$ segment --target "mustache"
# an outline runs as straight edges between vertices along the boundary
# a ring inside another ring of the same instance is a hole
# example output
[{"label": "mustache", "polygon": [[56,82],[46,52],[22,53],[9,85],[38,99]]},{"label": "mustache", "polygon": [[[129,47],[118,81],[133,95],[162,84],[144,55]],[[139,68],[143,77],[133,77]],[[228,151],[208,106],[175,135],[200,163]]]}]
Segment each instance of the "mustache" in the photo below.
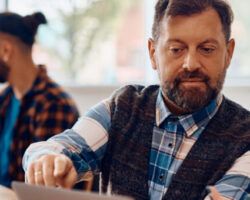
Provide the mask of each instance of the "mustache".
[{"label": "mustache", "polygon": [[179,83],[183,81],[184,80],[190,79],[194,79],[196,78],[201,80],[207,83],[208,82],[210,81],[210,78],[206,75],[200,71],[194,71],[192,72],[188,71],[184,71],[182,72],[176,77],[174,82],[178,84]]}]

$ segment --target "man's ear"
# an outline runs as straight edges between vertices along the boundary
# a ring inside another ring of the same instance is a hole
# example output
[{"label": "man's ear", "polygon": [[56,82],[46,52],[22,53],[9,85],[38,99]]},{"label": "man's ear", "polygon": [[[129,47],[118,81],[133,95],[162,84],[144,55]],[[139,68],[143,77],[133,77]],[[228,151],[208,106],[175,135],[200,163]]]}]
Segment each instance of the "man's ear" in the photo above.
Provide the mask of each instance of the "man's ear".
[{"label": "man's ear", "polygon": [[13,46],[12,45],[9,41],[5,40],[1,42],[0,54],[4,62],[8,62],[9,61],[13,50]]},{"label": "man's ear", "polygon": [[235,40],[234,39],[230,39],[228,43],[227,44],[227,50],[226,65],[227,69],[228,68],[231,62],[232,57],[234,52],[235,44]]},{"label": "man's ear", "polygon": [[148,41],[148,48],[151,64],[153,69],[155,70],[157,69],[156,58],[155,51],[156,53],[155,45],[155,41],[151,38],[149,38]]}]

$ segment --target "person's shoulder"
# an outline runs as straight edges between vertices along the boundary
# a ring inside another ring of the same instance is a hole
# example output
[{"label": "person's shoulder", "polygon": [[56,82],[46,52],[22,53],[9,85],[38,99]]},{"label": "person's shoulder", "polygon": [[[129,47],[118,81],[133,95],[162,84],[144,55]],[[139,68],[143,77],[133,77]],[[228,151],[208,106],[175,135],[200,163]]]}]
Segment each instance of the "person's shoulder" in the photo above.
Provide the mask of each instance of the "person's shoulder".
[{"label": "person's shoulder", "polygon": [[43,91],[41,91],[35,95],[32,99],[33,103],[37,110],[52,110],[50,111],[57,110],[63,110],[68,113],[76,113],[75,115],[79,116],[78,115],[78,110],[76,104],[69,94],[65,91],[64,90],[61,86],[51,79],[50,79],[46,81],[46,86],[45,86]]},{"label": "person's shoulder", "polygon": [[133,85],[128,85],[121,87],[112,93],[114,94],[110,95],[115,98],[123,96],[132,97],[137,97],[143,95],[150,94],[156,91],[158,91],[159,87],[159,85],[152,85],[146,86],[135,84]]},{"label": "person's shoulder", "polygon": [[110,105],[111,110],[114,110],[116,108],[125,108],[127,111],[135,109],[136,107],[142,109],[146,107],[154,108],[157,96],[158,96],[159,86],[157,85],[144,86],[140,85],[127,85],[125,86],[120,88],[113,93],[109,99]]},{"label": "person's shoulder", "polygon": [[232,132],[238,133],[237,134],[233,134],[237,137],[242,137],[249,141],[250,137],[250,111],[239,104],[231,100],[227,99],[225,99],[224,108],[224,121],[226,121],[231,124],[231,128]]},{"label": "person's shoulder", "polygon": [[68,92],[66,92],[64,88],[56,82],[50,78],[46,79],[48,80],[43,80],[46,81],[46,86],[43,92],[39,94],[39,98],[42,100],[53,102],[55,102],[58,104],[74,105],[75,104]]},{"label": "person's shoulder", "polygon": [[71,99],[70,95],[66,92],[64,88],[48,75],[47,72],[46,67],[42,65],[39,65],[38,72],[37,83],[35,83],[35,85],[33,89],[39,92],[36,92],[39,98],[44,98],[47,100],[54,101],[65,102],[67,103],[69,99]]},{"label": "person's shoulder", "polygon": [[228,110],[233,111],[238,114],[240,115],[244,115],[245,117],[243,118],[248,118],[246,119],[250,120],[250,110],[249,110],[238,103],[232,100],[225,97],[225,105],[227,106],[225,106]]}]

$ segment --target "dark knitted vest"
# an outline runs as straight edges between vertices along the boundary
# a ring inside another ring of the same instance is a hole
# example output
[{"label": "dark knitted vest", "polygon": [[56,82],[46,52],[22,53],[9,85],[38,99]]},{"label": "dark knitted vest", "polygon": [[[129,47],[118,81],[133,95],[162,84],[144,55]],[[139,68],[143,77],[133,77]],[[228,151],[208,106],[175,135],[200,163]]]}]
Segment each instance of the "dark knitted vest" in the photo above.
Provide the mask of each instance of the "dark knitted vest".
[{"label": "dark knitted vest", "polygon": [[[109,184],[111,185],[111,192],[114,194],[128,195],[137,199],[149,199],[148,192],[148,170],[153,129],[155,121],[155,111],[156,103],[159,87],[155,86],[144,87],[140,86],[127,86],[114,94],[111,105],[111,127],[109,140],[106,153],[102,163],[102,189],[105,193]],[[250,112],[231,101],[224,98],[221,106],[218,111],[194,145],[173,179],[166,194],[163,199],[172,200],[196,200],[203,199],[206,194],[206,186],[215,184],[225,173],[232,165],[235,160],[250,149]]]}]

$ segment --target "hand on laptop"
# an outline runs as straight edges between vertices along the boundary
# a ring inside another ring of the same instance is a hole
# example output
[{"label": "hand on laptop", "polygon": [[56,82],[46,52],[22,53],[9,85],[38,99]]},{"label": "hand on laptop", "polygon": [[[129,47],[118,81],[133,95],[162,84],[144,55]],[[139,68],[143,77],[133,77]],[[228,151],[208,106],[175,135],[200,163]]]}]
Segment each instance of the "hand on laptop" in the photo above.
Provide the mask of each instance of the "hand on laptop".
[{"label": "hand on laptop", "polygon": [[65,188],[72,188],[73,186],[76,182],[77,178],[77,174],[72,162],[69,158],[64,155],[45,155],[40,157],[40,158],[29,165],[28,169],[26,174],[28,183],[39,185],[52,186],[59,186]]}]

